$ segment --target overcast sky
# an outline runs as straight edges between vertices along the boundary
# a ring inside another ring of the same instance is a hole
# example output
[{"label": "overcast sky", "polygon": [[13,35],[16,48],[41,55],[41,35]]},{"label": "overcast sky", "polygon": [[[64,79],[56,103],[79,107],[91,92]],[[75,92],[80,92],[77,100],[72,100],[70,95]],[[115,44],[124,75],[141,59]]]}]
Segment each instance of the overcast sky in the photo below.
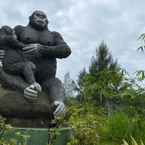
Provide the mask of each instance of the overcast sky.
[{"label": "overcast sky", "polygon": [[137,52],[138,43],[137,39],[139,35],[145,31],[145,0],[6,0],[4,1],[0,1],[0,26],[5,25],[9,25],[13,27],[16,25],[27,25],[29,16],[33,11],[37,9],[42,10],[46,13],[50,22],[49,26],[50,30],[60,32],[63,36],[65,40],[70,46],[72,50],[71,56],[66,59],[60,60],[58,64],[57,76],[59,76],[62,80],[65,72],[69,72],[72,78],[76,79],[80,71],[85,67],[87,68],[90,63],[90,60],[93,55],[95,55],[95,49],[101,42],[103,40],[106,42],[113,56],[123,68],[132,73],[140,69],[145,69],[145,54]]}]

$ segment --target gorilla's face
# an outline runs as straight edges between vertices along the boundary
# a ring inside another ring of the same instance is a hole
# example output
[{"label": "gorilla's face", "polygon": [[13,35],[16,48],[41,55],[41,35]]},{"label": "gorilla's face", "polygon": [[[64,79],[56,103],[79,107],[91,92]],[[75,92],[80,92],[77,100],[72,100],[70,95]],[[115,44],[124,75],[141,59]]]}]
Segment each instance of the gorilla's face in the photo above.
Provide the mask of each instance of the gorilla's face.
[{"label": "gorilla's face", "polygon": [[5,25],[1,27],[1,29],[5,34],[9,35],[13,35],[14,33],[13,29],[8,26]]},{"label": "gorilla's face", "polygon": [[3,32],[3,36],[4,34],[7,38],[7,36],[11,36],[15,39],[17,39],[17,37],[14,30],[10,27],[6,25],[5,25],[1,27],[1,32]]},{"label": "gorilla's face", "polygon": [[37,29],[40,30],[46,29],[48,24],[48,20],[46,15],[41,11],[35,11],[32,15],[31,17],[30,15],[30,24]]}]

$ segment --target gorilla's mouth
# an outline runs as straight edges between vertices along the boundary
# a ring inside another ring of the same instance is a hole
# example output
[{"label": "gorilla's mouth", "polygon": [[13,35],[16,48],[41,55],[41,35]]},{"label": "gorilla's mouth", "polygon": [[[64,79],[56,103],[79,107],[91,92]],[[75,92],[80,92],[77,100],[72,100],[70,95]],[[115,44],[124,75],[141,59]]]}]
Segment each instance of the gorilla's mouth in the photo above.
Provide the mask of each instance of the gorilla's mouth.
[{"label": "gorilla's mouth", "polygon": [[39,20],[37,20],[37,24],[44,25],[45,25],[45,21]]}]

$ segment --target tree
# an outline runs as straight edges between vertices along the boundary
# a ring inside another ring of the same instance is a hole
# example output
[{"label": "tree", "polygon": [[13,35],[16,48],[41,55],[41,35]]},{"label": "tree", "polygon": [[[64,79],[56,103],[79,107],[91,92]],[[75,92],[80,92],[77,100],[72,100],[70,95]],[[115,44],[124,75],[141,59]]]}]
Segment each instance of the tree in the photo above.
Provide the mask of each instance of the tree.
[{"label": "tree", "polygon": [[78,89],[77,87],[78,91],[77,100],[80,102],[82,102],[84,98],[83,97],[83,91],[84,91],[83,87],[84,89],[83,84],[84,79],[87,74],[86,70],[84,67],[83,69],[79,74],[78,79],[77,83],[78,81]]},{"label": "tree", "polygon": [[107,45],[103,42],[102,42],[96,50],[96,54],[95,58],[94,55],[91,60],[91,64],[89,68],[89,73],[85,73],[85,71],[82,71],[79,76],[79,84],[82,91],[83,97],[84,98],[88,100],[92,100],[92,101],[100,104],[104,104],[106,100],[110,99],[110,98],[112,99],[115,95],[116,97],[120,86],[122,82],[123,76],[120,70],[121,70],[117,62],[118,61],[114,61],[112,56],[108,49]]},{"label": "tree", "polygon": [[86,69],[84,67],[83,70],[79,73],[78,80],[78,85],[81,86],[83,79],[87,74]]},{"label": "tree", "polygon": [[109,52],[107,45],[103,42],[102,42],[98,48],[96,50],[96,57],[93,56],[92,59],[91,64],[89,68],[89,71],[91,75],[95,75],[99,72],[106,70],[106,69],[109,70],[115,71],[119,69],[117,62],[113,60],[112,56]]}]

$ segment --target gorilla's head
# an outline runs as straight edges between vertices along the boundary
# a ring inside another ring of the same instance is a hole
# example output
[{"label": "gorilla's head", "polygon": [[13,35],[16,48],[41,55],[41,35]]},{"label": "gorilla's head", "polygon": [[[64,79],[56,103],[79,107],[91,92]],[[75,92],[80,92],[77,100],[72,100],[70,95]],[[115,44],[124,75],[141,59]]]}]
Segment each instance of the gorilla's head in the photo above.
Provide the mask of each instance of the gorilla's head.
[{"label": "gorilla's head", "polygon": [[6,25],[5,25],[1,27],[0,32],[1,30],[3,37],[4,35],[6,39],[7,39],[11,38],[6,36],[11,36],[12,39],[17,39],[17,37],[15,31],[10,27]]},{"label": "gorilla's head", "polygon": [[29,25],[30,25],[36,29],[38,30],[42,30],[47,29],[48,21],[46,14],[42,11],[38,10],[36,10],[36,12],[35,10],[29,18]]},{"label": "gorilla's head", "polygon": [[5,34],[9,35],[13,35],[14,32],[13,29],[6,25],[5,25],[1,27],[1,29]]}]

